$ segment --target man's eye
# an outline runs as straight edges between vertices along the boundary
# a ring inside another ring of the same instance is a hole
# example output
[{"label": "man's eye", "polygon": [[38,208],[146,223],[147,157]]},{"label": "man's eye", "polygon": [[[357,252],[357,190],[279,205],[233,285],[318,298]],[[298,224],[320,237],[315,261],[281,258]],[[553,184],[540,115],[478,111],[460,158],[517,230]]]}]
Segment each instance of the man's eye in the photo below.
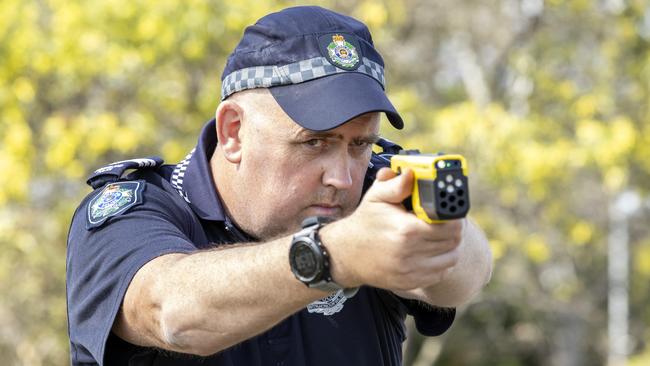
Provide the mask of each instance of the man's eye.
[{"label": "man's eye", "polygon": [[371,145],[372,144],[366,141],[354,141],[352,144],[353,147],[358,148],[365,148]]},{"label": "man's eye", "polygon": [[323,145],[324,141],[321,139],[311,139],[305,142],[305,144],[312,147],[319,147]]}]

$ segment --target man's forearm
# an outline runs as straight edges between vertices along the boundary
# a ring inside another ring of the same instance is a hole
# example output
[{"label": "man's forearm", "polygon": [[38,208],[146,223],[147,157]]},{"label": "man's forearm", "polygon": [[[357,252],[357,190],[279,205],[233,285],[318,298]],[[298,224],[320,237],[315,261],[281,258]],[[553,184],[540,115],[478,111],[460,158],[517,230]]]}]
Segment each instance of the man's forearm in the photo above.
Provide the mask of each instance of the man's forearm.
[{"label": "man's forearm", "polygon": [[[212,354],[261,333],[302,308],[307,304],[327,295],[321,291],[310,289],[295,279],[289,267],[287,255],[291,239],[286,237],[267,243],[235,246],[187,255],[175,255],[160,257],[147,264],[135,277],[125,297],[125,309],[132,309],[121,314],[115,329],[120,336],[134,343],[168,349],[173,351],[203,355]],[[128,329],[148,329],[148,334],[135,334]],[[142,323],[144,318],[150,319],[148,325]],[[128,303],[141,302],[143,298],[150,299],[145,303]],[[143,291],[149,296],[142,296]]]},{"label": "man's forearm", "polygon": [[409,297],[417,298],[435,306],[446,307],[456,307],[466,303],[488,283],[491,277],[492,269],[492,256],[488,241],[481,229],[469,219],[466,219],[461,243],[458,249],[460,251],[458,263],[446,274],[442,281],[435,285],[413,291]]}]

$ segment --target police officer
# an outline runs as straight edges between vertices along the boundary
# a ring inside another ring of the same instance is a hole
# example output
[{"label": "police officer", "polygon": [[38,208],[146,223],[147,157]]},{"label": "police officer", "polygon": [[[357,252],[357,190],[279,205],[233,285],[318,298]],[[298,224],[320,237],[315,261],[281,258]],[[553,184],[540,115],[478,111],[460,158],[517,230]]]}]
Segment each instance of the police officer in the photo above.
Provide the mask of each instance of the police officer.
[{"label": "police officer", "polygon": [[385,113],[393,127],[402,128],[403,121],[385,95],[383,62],[365,25],[356,20],[319,7],[294,7],[267,16],[247,28],[239,45],[230,56],[222,76],[222,100],[213,119],[204,126],[195,149],[178,165],[163,165],[159,158],[136,159],[114,163],[95,172],[88,181],[95,189],[76,210],[68,238],[67,295],[72,365],[400,365],[406,313],[413,315],[419,332],[438,336],[450,327],[457,307],[481,289],[491,274],[491,257],[487,242],[479,229],[468,219],[428,225],[400,205],[410,193],[414,176],[408,171],[396,177],[389,169],[375,170],[376,180],[361,199],[364,180],[368,178],[372,144],[378,140],[380,113]]}]

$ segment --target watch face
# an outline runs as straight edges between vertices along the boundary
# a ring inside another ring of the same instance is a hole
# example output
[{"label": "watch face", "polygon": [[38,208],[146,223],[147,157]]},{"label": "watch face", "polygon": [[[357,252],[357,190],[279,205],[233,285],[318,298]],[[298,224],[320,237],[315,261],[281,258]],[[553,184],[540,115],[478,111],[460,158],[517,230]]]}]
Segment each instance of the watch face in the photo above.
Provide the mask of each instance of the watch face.
[{"label": "watch face", "polygon": [[306,281],[312,280],[319,272],[319,262],[316,254],[307,242],[296,242],[292,248],[291,259],[291,265],[292,269],[297,276],[301,277],[301,280]]}]

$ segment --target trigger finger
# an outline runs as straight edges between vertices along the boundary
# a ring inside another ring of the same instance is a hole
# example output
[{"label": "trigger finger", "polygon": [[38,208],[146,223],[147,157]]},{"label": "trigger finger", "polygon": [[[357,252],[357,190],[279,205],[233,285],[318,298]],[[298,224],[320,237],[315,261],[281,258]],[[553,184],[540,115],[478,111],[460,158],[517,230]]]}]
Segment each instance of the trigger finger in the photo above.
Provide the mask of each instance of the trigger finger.
[{"label": "trigger finger", "polygon": [[390,168],[384,167],[379,170],[376,175],[376,179],[380,181],[385,181],[390,179],[396,176],[396,173],[391,170]]}]

